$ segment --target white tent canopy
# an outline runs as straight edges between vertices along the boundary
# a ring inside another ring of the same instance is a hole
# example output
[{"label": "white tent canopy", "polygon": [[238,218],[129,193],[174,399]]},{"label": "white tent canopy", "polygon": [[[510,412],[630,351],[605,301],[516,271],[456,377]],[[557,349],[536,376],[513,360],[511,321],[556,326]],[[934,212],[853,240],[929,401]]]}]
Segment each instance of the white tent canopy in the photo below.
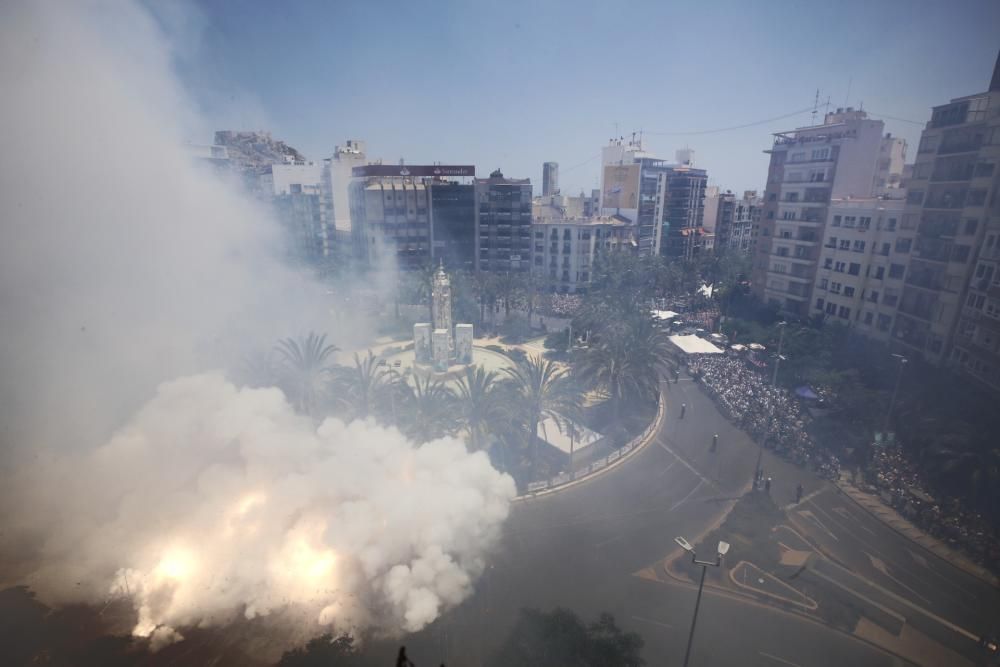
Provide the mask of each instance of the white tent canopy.
[{"label": "white tent canopy", "polygon": [[677,317],[678,313],[668,310],[651,310],[653,317],[659,320],[664,321],[668,321],[676,317]]},{"label": "white tent canopy", "polygon": [[[537,434],[540,439],[569,455],[571,448],[571,440],[566,423],[560,424],[551,417],[547,417],[539,422],[537,429]],[[572,422],[575,432],[573,447],[574,451],[578,453],[584,448],[599,440],[602,435],[577,422],[561,416],[561,422]]]},{"label": "white tent canopy", "polygon": [[682,353],[687,355],[698,354],[722,354],[723,350],[706,340],[694,335],[674,335],[669,337],[670,342],[678,348]]}]

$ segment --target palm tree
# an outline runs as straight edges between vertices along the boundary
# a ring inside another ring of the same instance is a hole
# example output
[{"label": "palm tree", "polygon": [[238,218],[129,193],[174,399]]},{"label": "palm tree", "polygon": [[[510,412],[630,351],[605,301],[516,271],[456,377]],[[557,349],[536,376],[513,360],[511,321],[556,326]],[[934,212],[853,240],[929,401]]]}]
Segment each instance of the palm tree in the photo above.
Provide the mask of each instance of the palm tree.
[{"label": "palm tree", "polygon": [[283,381],[283,387],[288,393],[297,410],[316,417],[316,411],[325,386],[325,382],[333,369],[327,363],[327,358],[338,350],[337,346],[326,343],[326,335],[311,332],[305,337],[289,338],[278,341],[274,348],[279,357],[278,372]]},{"label": "palm tree", "polygon": [[481,449],[485,446],[485,438],[496,426],[507,412],[505,403],[501,398],[501,389],[498,373],[494,371],[487,371],[480,366],[470,366],[465,369],[465,375],[458,380],[456,393],[459,419],[462,428],[468,436],[469,443],[473,451]]},{"label": "palm tree", "polygon": [[628,398],[658,396],[661,377],[669,367],[670,345],[666,334],[645,317],[637,317],[630,321],[606,326],[600,333],[596,340],[586,351],[575,369],[584,384],[604,391],[611,402],[613,421],[617,424],[620,419],[622,403]]},{"label": "palm tree", "polygon": [[353,356],[353,366],[340,367],[334,372],[333,385],[339,402],[347,409],[349,418],[358,419],[365,419],[385,409],[387,400],[391,404],[398,377],[383,360],[379,360],[369,349],[366,357],[362,358],[356,352]]},{"label": "palm tree", "polygon": [[551,361],[537,356],[526,356],[513,367],[503,369],[508,376],[509,387],[513,395],[513,408],[518,412],[526,428],[524,444],[528,447],[530,466],[533,472],[537,461],[537,432],[539,423],[546,418],[551,418],[561,425],[562,415],[573,413],[580,408],[581,396],[569,379],[567,371]]},{"label": "palm tree", "polygon": [[412,384],[405,382],[400,383],[403,400],[401,419],[401,430],[409,437],[419,444],[442,437],[454,430],[456,423],[453,406],[455,398],[453,392],[442,382],[429,377],[425,378],[414,376]]},{"label": "palm tree", "polygon": [[278,364],[275,358],[275,350],[272,348],[264,351],[257,351],[246,356],[237,370],[237,380],[244,385],[251,387],[268,387],[280,385],[281,380]]}]

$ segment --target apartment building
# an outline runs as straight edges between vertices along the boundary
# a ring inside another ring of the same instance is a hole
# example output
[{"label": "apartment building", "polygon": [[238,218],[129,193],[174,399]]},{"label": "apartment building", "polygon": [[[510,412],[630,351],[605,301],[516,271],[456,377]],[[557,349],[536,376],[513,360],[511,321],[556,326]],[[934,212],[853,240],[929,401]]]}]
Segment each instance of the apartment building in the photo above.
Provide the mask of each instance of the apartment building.
[{"label": "apartment building", "polygon": [[586,290],[591,280],[594,261],[599,252],[632,244],[632,225],[625,219],[613,217],[601,217],[581,218],[555,216],[549,218],[537,217],[532,225],[533,246],[532,259],[532,274],[552,290],[562,293],[571,293]]},{"label": "apartment building", "polygon": [[[870,338],[885,341],[889,339],[901,295],[905,270],[912,247],[912,239],[900,236],[905,201],[901,197],[896,199],[877,198],[835,199],[830,202],[830,218],[825,230],[813,293],[812,315],[844,323]],[[775,262],[772,267],[789,269],[791,265]]]},{"label": "apartment building", "polygon": [[909,184],[905,224],[915,232],[914,248],[893,333],[893,342],[903,353],[915,353],[934,363],[945,363],[995,390],[1000,389],[1000,254],[997,247],[1000,236],[1000,168],[1000,56],[998,58],[989,92],[957,98],[935,108],[922,134]]},{"label": "apartment building", "polygon": [[[752,283],[754,292],[759,298],[791,316],[808,317],[812,311],[812,292],[821,255],[820,251],[830,213],[831,199],[870,198],[878,187],[879,161],[885,143],[896,143],[895,137],[883,137],[883,122],[868,118],[867,113],[849,108],[826,114],[823,124],[775,134],[772,148],[765,152],[770,154],[768,177],[756,246]],[[901,174],[902,162],[897,166]],[[887,181],[891,175],[883,174]]]},{"label": "apartment building", "polygon": [[507,179],[498,168],[485,179],[474,179],[475,194],[476,268],[483,271],[502,272],[530,272],[531,263],[532,184],[529,179]]},{"label": "apartment building", "polygon": [[415,269],[436,261],[443,261],[451,268],[472,269],[476,261],[476,211],[473,179],[476,169],[470,165],[393,165],[371,164],[353,168],[349,197],[350,203],[351,235],[356,257],[365,263],[374,264],[392,260],[402,270]]}]

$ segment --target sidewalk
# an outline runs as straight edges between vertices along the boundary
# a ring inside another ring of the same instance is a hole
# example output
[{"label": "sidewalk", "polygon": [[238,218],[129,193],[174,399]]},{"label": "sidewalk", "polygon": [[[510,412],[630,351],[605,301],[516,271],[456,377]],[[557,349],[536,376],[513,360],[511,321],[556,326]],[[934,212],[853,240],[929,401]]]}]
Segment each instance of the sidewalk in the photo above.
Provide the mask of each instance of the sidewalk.
[{"label": "sidewalk", "polygon": [[836,484],[852,500],[875,517],[895,530],[902,535],[955,566],[972,575],[994,586],[1000,585],[1000,579],[988,570],[970,560],[963,554],[949,546],[940,540],[929,535],[900,515],[893,509],[887,506],[877,497],[860,490],[850,483],[845,475]]}]

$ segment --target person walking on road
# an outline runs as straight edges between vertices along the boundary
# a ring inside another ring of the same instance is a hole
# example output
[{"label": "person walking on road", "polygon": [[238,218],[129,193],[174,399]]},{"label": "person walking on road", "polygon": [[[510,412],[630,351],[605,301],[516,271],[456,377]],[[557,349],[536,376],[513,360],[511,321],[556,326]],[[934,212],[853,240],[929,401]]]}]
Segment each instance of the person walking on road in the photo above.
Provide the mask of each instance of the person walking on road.
[{"label": "person walking on road", "polygon": [[718,442],[719,437],[717,433],[713,435],[712,443],[710,449],[711,452],[715,452],[717,450]]},{"label": "person walking on road", "polygon": [[767,494],[768,493],[769,494],[771,489],[772,479],[771,477],[767,477],[764,487]]},{"label": "person walking on road", "polygon": [[680,413],[680,419],[683,419],[685,415],[686,409],[686,403],[682,403]]},{"label": "person walking on road", "polygon": [[800,503],[802,499],[804,490],[801,483],[799,483],[796,488],[796,503]]}]

